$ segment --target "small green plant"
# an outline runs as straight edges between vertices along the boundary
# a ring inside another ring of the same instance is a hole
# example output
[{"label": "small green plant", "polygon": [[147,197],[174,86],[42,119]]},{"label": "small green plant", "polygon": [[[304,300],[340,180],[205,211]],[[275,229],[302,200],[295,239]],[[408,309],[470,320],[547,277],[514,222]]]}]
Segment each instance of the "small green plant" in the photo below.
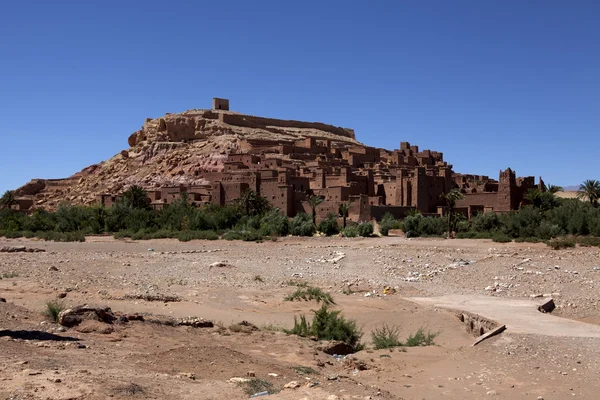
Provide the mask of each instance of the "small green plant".
[{"label": "small green plant", "polygon": [[309,323],[304,315],[301,315],[299,319],[294,317],[294,326],[291,330],[287,330],[286,333],[299,335],[304,337],[309,336],[314,336],[319,340],[334,340],[341,341],[352,347],[356,351],[363,348],[360,342],[362,335],[360,328],[358,328],[355,320],[347,320],[341,315],[341,310],[331,310],[327,305],[323,304],[320,309],[312,311],[313,315],[312,323]]},{"label": "small green plant", "polygon": [[575,247],[576,243],[574,239],[565,238],[563,239],[554,239],[546,242],[548,246],[549,246],[555,250],[558,250],[562,249]]},{"label": "small green plant", "polygon": [[357,230],[358,228],[358,234],[362,237],[369,237],[373,235],[374,230],[373,223],[369,222],[363,222],[358,225]]},{"label": "small green plant", "polygon": [[253,280],[257,282],[264,283],[264,280],[262,276],[260,275],[255,275],[253,279]]},{"label": "small green plant", "polygon": [[357,226],[348,226],[343,230],[342,235],[344,237],[357,237],[359,234]]},{"label": "small green plant", "polygon": [[318,230],[322,233],[328,236],[334,235],[339,233],[339,226],[337,222],[337,216],[332,213],[328,213],[326,218],[321,221],[318,226]]},{"label": "small green plant", "polygon": [[512,242],[512,238],[505,234],[501,232],[497,232],[492,235],[492,240],[495,242],[501,243],[505,243]]},{"label": "small green plant", "polygon": [[260,327],[261,332],[262,331],[275,332],[284,332],[285,330],[285,328],[281,327],[281,326],[270,323],[271,324],[265,324]]},{"label": "small green plant", "polygon": [[8,272],[1,275],[1,278],[9,279],[11,278],[15,278],[19,276],[18,273],[14,272]]},{"label": "small green plant", "polygon": [[281,390],[276,389],[271,383],[265,380],[256,378],[253,378],[248,381],[238,384],[243,388],[245,393],[249,396],[265,391],[269,394],[277,393]]},{"label": "small green plant", "polygon": [[399,338],[399,328],[396,326],[389,326],[385,324],[380,328],[375,329],[371,334],[372,341],[375,349],[383,349],[397,347],[403,345]]},{"label": "small green plant", "polygon": [[294,368],[297,373],[301,375],[306,375],[317,374],[317,371],[316,371],[310,367],[303,366],[299,366]]},{"label": "small green plant", "polygon": [[438,333],[429,331],[425,332],[424,328],[419,328],[415,334],[409,336],[403,346],[409,347],[426,346],[435,345],[434,340],[436,336],[437,338]]},{"label": "small green plant", "polygon": [[145,393],[145,389],[141,386],[134,383],[118,386],[116,387],[111,390],[112,394],[112,395],[129,396],[135,396],[139,394],[143,394]]},{"label": "small green plant", "polygon": [[335,303],[331,295],[319,288],[310,286],[303,287],[298,287],[296,291],[289,295],[284,298],[285,301],[298,301],[302,300],[306,301],[315,300],[319,303],[323,302],[322,303],[326,305],[331,305]]},{"label": "small green plant", "polygon": [[577,243],[581,246],[586,247],[600,247],[600,237],[593,237],[589,236],[591,237],[581,237],[577,239]]},{"label": "small green plant", "polygon": [[53,301],[48,301],[46,304],[46,308],[44,312],[44,314],[54,322],[58,322],[58,318],[61,311],[65,309],[64,303],[60,301],[56,300],[51,300]]}]

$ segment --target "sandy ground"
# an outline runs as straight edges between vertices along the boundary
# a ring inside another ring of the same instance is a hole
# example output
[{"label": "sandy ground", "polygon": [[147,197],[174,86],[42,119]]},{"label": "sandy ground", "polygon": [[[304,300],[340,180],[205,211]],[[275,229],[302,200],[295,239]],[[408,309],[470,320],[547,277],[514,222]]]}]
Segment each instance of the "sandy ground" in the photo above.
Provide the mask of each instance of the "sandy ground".
[{"label": "sandy ground", "polygon": [[[364,239],[328,238],[286,238],[273,242],[256,243],[217,241],[195,241],[187,243],[165,240],[143,242],[117,241],[107,237],[91,237],[84,243],[54,243],[31,240],[0,240],[0,245],[21,245],[47,250],[42,253],[0,253],[0,295],[8,302],[0,304],[0,399],[121,399],[138,398],[167,399],[247,399],[242,386],[229,382],[230,378],[255,376],[280,389],[292,380],[301,385],[263,398],[284,399],[564,399],[568,398],[595,399],[600,385],[600,315],[597,280],[600,273],[600,252],[596,247],[554,251],[541,244],[498,244],[483,240],[407,239],[396,237]],[[294,290],[293,282],[304,281],[330,292],[345,317],[354,318],[363,329],[366,349],[340,360],[320,351],[318,342],[267,329],[268,325],[291,328],[295,316],[319,307],[315,302],[287,302],[282,299]],[[65,329],[48,321],[42,314],[46,302],[61,294],[65,305],[91,304],[108,305],[115,311],[179,317],[195,316],[216,322],[215,328],[174,327],[138,321],[108,327],[91,323],[82,328]],[[384,323],[399,326],[402,339],[422,327],[438,333],[435,346],[388,350],[372,350],[370,332]],[[455,313],[464,310],[508,326],[504,332],[472,347],[475,338]],[[128,295],[176,295],[181,301],[169,302],[122,299]],[[230,331],[229,325],[246,320],[262,329],[247,333]],[[550,315],[537,312],[537,305],[552,297],[558,307]],[[385,285],[397,289],[395,294],[381,295]],[[298,367],[312,367],[311,373],[299,374]],[[211,267],[217,261],[226,266]]]}]

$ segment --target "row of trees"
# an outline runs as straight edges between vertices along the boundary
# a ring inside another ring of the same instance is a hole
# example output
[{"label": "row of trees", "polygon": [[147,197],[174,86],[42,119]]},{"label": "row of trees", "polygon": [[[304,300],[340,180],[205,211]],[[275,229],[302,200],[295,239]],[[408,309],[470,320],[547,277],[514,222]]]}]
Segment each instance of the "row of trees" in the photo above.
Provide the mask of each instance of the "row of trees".
[{"label": "row of trees", "polygon": [[[55,213],[37,209],[29,217],[11,209],[16,203],[14,192],[6,192],[0,199],[0,234],[11,235],[41,236],[60,239],[62,233],[78,233],[67,237],[82,240],[85,234],[115,233],[119,236],[129,236],[141,239],[157,237],[202,238],[217,238],[223,236],[253,240],[268,236],[280,236],[289,234],[307,236],[318,231],[328,235],[341,233],[345,236],[370,236],[373,231],[373,224],[347,223],[350,206],[347,202],[340,205],[337,214],[330,214],[318,224],[316,220],[317,209],[324,199],[318,196],[311,196],[308,200],[312,215],[300,214],[290,220],[276,209],[272,209],[267,199],[252,191],[247,191],[238,199],[231,204],[224,206],[209,205],[199,208],[192,206],[185,193],[174,203],[159,211],[152,209],[145,191],[140,186],[132,186],[123,194],[122,199],[111,208],[96,206],[73,206],[61,205]],[[520,210],[502,215],[490,213],[478,215],[467,222],[460,213],[454,212],[457,203],[464,195],[457,189],[443,195],[446,206],[446,218],[425,218],[417,212],[409,214],[403,221],[397,221],[390,215],[386,215],[380,223],[380,232],[385,235],[392,229],[399,228],[411,235],[442,235],[457,231],[458,237],[487,237],[500,235],[504,238],[529,238],[546,240],[554,236],[567,234],[600,236],[600,181],[588,180],[582,184],[577,196],[584,201],[560,199],[554,194],[563,189],[551,184],[544,193],[534,188],[525,195],[527,205]],[[342,219],[342,226],[338,226],[338,218]]]}]

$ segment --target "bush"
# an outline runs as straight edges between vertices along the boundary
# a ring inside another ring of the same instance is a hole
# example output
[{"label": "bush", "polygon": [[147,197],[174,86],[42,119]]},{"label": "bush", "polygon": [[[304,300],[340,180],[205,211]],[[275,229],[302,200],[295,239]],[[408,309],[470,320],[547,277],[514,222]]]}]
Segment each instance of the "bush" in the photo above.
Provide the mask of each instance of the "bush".
[{"label": "bush", "polygon": [[262,236],[258,232],[254,231],[227,231],[222,237],[223,239],[228,240],[234,240],[253,241],[257,241],[262,240]]},{"label": "bush", "polygon": [[337,217],[334,213],[329,213],[326,218],[321,221],[318,226],[318,230],[322,233],[328,236],[334,235],[339,233],[339,226],[337,222]]},{"label": "bush", "polygon": [[288,217],[280,213],[279,209],[275,209],[268,212],[260,221],[260,231],[261,235],[268,236],[284,236],[288,235],[290,229],[289,226],[289,222]]},{"label": "bush", "polygon": [[323,304],[319,310],[313,310],[313,318],[312,323],[308,323],[304,315],[300,316],[300,320],[294,317],[294,329],[285,332],[289,334],[295,334],[301,336],[315,336],[319,340],[332,340],[341,341],[352,347],[356,351],[362,348],[360,341],[362,334],[361,330],[357,326],[355,320],[347,320],[341,316],[341,310],[334,311],[329,309],[327,305]]},{"label": "bush", "polygon": [[214,231],[199,231],[185,230],[187,231],[182,231],[178,233],[177,237],[180,241],[185,242],[192,240],[215,240],[219,239],[218,234]]},{"label": "bush", "polygon": [[358,234],[363,237],[369,237],[373,235],[374,230],[373,223],[371,222],[363,222],[358,225]]},{"label": "bush", "polygon": [[36,232],[36,236],[41,239],[48,241],[63,242],[85,242],[85,235],[81,232],[63,232],[49,231],[47,232]]},{"label": "bush", "polygon": [[245,382],[239,383],[240,386],[244,388],[244,392],[249,396],[253,396],[254,394],[262,392],[266,392],[270,394],[278,393],[280,390],[275,388],[271,383],[265,380],[256,378],[251,378],[250,380]]},{"label": "bush", "polygon": [[331,305],[335,303],[330,293],[325,292],[320,288],[308,286],[298,287],[296,291],[289,295],[284,298],[285,301],[297,301],[302,300],[306,301],[315,300],[319,303],[321,302],[326,305]]},{"label": "bush", "polygon": [[290,231],[292,235],[299,236],[313,236],[315,232],[315,228],[312,222],[311,216],[305,213],[298,213],[292,220],[290,224]]},{"label": "bush", "polygon": [[492,240],[495,242],[501,243],[505,243],[512,242],[512,238],[502,232],[495,232],[492,236]]},{"label": "bush", "polygon": [[549,246],[555,250],[559,250],[562,249],[575,247],[576,243],[574,239],[566,238],[562,238],[564,239],[554,239],[547,242],[546,242],[548,246]]},{"label": "bush", "polygon": [[397,229],[400,227],[400,223],[394,218],[392,214],[388,213],[386,213],[383,217],[379,224],[380,228],[380,233],[384,236],[388,236],[389,232],[389,230],[393,229]]},{"label": "bush", "polygon": [[375,329],[371,334],[372,341],[375,349],[383,349],[395,347],[402,346],[402,344],[399,339],[399,328],[396,326],[392,326],[390,327],[385,324],[380,328]]},{"label": "bush", "polygon": [[434,333],[430,331],[425,332],[423,328],[419,328],[415,334],[408,337],[404,345],[404,346],[408,347],[425,346],[435,345],[434,340],[438,333]]},{"label": "bush", "polygon": [[581,246],[586,247],[594,247],[592,246],[600,247],[600,237],[581,237],[577,239],[577,243]]},{"label": "bush", "polygon": [[480,232],[469,231],[465,232],[457,232],[456,237],[460,239],[491,239],[493,234],[488,232]]},{"label": "bush", "polygon": [[471,218],[470,223],[474,231],[479,232],[490,232],[496,230],[500,225],[500,220],[497,213],[492,212],[487,212],[483,213],[480,213]]},{"label": "bush", "polygon": [[410,236],[442,236],[447,230],[447,220],[439,217],[425,217],[420,214],[406,216],[401,224],[403,231],[407,233]]},{"label": "bush", "polygon": [[342,236],[347,237],[357,237],[359,234],[358,230],[358,226],[348,226],[343,230],[342,235]]},{"label": "bush", "polygon": [[46,309],[44,310],[44,314],[54,322],[57,323],[58,319],[59,313],[65,309],[64,303],[61,302],[56,300],[52,300],[54,301],[48,301],[46,304]]}]

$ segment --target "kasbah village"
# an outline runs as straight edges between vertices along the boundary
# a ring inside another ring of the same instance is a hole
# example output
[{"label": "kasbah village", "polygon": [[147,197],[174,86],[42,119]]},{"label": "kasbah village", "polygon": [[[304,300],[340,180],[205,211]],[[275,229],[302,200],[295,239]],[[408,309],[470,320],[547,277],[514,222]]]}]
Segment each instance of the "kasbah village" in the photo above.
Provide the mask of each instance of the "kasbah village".
[{"label": "kasbah village", "polygon": [[[229,99],[213,98],[211,109],[195,109],[148,119],[128,139],[128,148],[65,179],[34,179],[2,197],[0,219],[0,398],[5,399],[362,399],[599,399],[600,382],[600,311],[598,301],[600,227],[586,221],[585,231],[569,230],[578,214],[560,214],[557,209],[583,209],[589,221],[597,214],[597,197],[586,197],[584,184],[579,193],[564,192],[532,176],[520,177],[507,165],[494,177],[456,172],[440,150],[425,150],[402,140],[392,151],[359,143],[353,129],[319,123],[254,116],[231,111]],[[524,224],[525,217],[537,222]]]}]

